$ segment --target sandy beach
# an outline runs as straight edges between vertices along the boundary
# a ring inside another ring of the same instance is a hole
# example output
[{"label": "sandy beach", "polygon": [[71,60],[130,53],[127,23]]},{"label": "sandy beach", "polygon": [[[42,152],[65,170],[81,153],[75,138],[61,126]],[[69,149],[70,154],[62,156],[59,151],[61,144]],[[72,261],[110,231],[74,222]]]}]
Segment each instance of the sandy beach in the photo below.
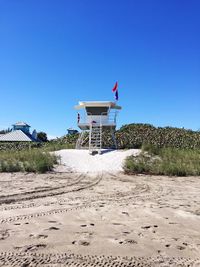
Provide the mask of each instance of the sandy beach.
[{"label": "sandy beach", "polygon": [[129,176],[122,173],[123,160],[127,155],[140,153],[137,151],[111,151],[102,155],[90,156],[90,163],[86,151],[79,152],[75,151],[64,150],[56,153],[60,155],[62,165],[55,169],[55,172],[44,174],[4,173],[0,174],[0,266],[200,266],[200,177],[172,177],[140,175],[134,176]]}]

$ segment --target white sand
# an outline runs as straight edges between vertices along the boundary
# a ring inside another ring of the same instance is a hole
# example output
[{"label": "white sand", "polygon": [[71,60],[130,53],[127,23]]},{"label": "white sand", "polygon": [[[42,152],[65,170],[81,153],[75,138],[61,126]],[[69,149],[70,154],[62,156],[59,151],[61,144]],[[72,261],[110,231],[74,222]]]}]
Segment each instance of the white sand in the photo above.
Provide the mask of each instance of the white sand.
[{"label": "white sand", "polygon": [[[0,173],[0,266],[60,266],[91,266],[104,266],[108,267],[131,266],[171,267],[184,266],[200,266],[200,240],[199,236],[200,228],[200,177],[176,177],[135,175],[113,174],[94,175],[69,173],[26,174],[22,173]],[[128,263],[125,257],[129,258]]]},{"label": "white sand", "polygon": [[65,149],[65,150],[56,151],[55,154],[61,156],[61,164],[65,166],[60,167],[60,170],[63,171],[84,172],[84,173],[88,172],[92,173],[101,172],[110,172],[115,173],[120,172],[122,171],[124,161],[126,157],[132,155],[136,155],[140,153],[140,149],[120,150],[103,150],[101,155],[98,154],[94,155],[90,155],[88,150]]},{"label": "white sand", "polygon": [[[25,173],[0,173],[0,266],[105,266],[109,267],[120,266],[172,266],[200,266],[200,177],[175,177],[140,175],[126,175],[121,173],[124,159],[131,154],[136,155],[141,152],[137,150],[115,151],[105,152],[101,155],[90,156],[87,150],[62,150],[54,153],[61,156],[60,172],[50,172],[45,174]],[[71,171],[80,173],[65,173]]]}]

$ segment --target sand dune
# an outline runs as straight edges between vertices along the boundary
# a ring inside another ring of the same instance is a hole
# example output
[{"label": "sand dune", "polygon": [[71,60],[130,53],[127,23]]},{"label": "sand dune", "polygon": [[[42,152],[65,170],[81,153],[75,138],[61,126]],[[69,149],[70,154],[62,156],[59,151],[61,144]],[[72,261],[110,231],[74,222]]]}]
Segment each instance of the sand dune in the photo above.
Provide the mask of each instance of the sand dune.
[{"label": "sand dune", "polygon": [[87,172],[91,173],[102,172],[112,172],[117,173],[122,171],[123,164],[126,157],[132,155],[136,155],[140,153],[140,149],[120,150],[105,150],[107,149],[102,150],[102,155],[96,154],[92,157],[89,153],[88,150],[64,149],[66,150],[62,150],[55,152],[55,154],[61,156],[61,163],[63,164],[62,168],[59,169],[65,171],[81,172],[85,173]]}]

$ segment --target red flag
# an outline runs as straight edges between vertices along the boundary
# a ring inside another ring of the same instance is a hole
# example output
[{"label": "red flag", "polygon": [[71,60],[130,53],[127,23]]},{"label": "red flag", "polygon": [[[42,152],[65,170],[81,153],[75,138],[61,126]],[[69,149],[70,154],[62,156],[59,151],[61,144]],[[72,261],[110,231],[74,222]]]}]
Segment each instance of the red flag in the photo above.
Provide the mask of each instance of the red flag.
[{"label": "red flag", "polygon": [[115,92],[117,90],[118,86],[118,82],[116,82],[112,90],[112,92]]}]

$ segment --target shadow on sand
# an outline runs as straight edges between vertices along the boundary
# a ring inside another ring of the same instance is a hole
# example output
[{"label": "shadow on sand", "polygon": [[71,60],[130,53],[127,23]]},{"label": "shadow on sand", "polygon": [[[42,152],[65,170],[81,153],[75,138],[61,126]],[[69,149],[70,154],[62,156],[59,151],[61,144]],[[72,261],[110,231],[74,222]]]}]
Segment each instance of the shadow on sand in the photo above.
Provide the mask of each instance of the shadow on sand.
[{"label": "shadow on sand", "polygon": [[117,150],[115,149],[103,149],[101,152],[101,154],[103,154],[111,152]]}]

